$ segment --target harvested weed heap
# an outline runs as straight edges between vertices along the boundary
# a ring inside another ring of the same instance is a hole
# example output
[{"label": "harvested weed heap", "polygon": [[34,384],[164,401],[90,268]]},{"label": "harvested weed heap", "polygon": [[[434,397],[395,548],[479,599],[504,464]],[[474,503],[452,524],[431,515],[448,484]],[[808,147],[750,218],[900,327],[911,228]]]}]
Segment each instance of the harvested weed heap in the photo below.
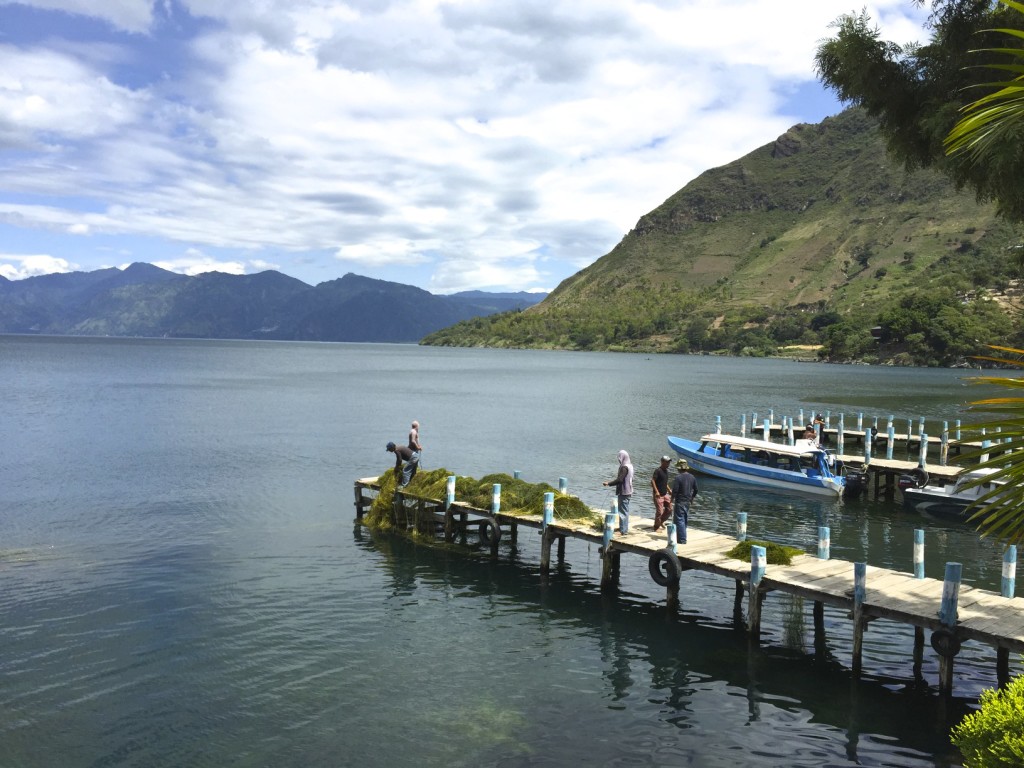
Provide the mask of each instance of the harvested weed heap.
[{"label": "harvested weed heap", "polygon": [[[545,483],[529,483],[506,474],[491,474],[478,480],[467,476],[456,476],[456,500],[482,510],[490,510],[494,484],[501,484],[501,513],[511,515],[543,515],[545,493],[554,493],[554,520],[590,521],[598,531],[603,528],[603,516],[587,507],[580,499],[569,495],[559,494],[555,488]],[[394,526],[394,496],[396,481],[394,470],[390,469],[379,477],[380,491],[363,520],[371,527],[386,529]],[[405,496],[440,501],[445,499],[447,491],[447,479],[453,473],[441,468],[427,472],[419,472],[403,490]]]},{"label": "harvested weed heap", "polygon": [[730,557],[749,562],[751,555],[751,547],[755,545],[764,547],[766,551],[766,559],[768,565],[790,565],[794,556],[801,554],[807,554],[802,550],[796,548],[771,542],[755,540],[746,540],[739,543],[725,554]]}]

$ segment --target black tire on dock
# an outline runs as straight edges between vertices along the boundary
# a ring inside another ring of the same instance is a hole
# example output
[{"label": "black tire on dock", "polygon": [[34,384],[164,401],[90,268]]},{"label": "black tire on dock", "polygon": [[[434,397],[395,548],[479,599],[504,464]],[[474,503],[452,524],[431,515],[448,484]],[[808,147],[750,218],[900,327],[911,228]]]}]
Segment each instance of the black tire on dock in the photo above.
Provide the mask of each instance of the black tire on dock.
[{"label": "black tire on dock", "polygon": [[961,648],[961,642],[953,630],[943,627],[933,631],[930,639],[930,643],[937,654],[946,658],[952,658],[958,654]]},{"label": "black tire on dock", "polygon": [[501,533],[500,527],[494,519],[490,518],[486,518],[480,522],[478,526],[480,542],[487,546],[494,546],[500,541]]},{"label": "black tire on dock", "polygon": [[668,586],[679,581],[681,574],[681,565],[677,556],[666,549],[655,552],[649,557],[649,571],[653,580],[660,586]]},{"label": "black tire on dock", "polygon": [[910,473],[916,483],[918,488],[923,488],[929,482],[929,475],[923,468],[919,467],[912,470]]}]

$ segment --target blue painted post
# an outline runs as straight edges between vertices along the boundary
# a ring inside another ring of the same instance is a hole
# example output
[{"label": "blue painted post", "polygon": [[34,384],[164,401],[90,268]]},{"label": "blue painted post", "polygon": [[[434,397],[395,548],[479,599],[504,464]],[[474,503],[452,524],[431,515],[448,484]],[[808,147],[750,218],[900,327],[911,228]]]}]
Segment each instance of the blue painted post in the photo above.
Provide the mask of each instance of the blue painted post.
[{"label": "blue painted post", "polygon": [[961,420],[957,419],[955,422],[955,439],[958,443],[961,439]]},{"label": "blue painted post", "polygon": [[763,579],[766,569],[766,547],[755,545],[751,547],[751,565],[750,580],[752,588],[756,588]]},{"label": "blue painted post", "polygon": [[799,414],[800,428],[804,428],[805,424],[804,409],[802,408],[800,409],[799,410]]},{"label": "blue painted post", "polygon": [[912,436],[912,426],[913,424],[912,419],[908,418],[907,421],[906,436],[908,443]]},{"label": "blue painted post", "polygon": [[923,468],[927,465],[928,441],[928,436],[922,433],[920,436],[919,459],[919,466]]},{"label": "blue painted post", "polygon": [[864,439],[864,462],[865,466],[869,465],[871,460],[871,455],[872,441],[869,439]]},{"label": "blue painted post", "polygon": [[[542,526],[542,532],[546,532],[547,526],[553,521],[554,505],[554,492],[545,492],[544,497],[543,519]],[[613,504],[615,504],[616,500],[613,500]]]},{"label": "blue painted post", "polygon": [[891,422],[888,426],[888,437],[886,449],[886,459],[890,461],[893,457],[895,434],[894,427]]},{"label": "blue painted post", "polygon": [[925,432],[925,417],[921,416],[919,419],[918,435],[923,436]]},{"label": "blue painted post", "polygon": [[753,437],[756,431],[758,422],[757,416],[757,412],[753,412],[751,420],[751,436]]},{"label": "blue painted post", "polygon": [[763,423],[763,440],[770,440],[770,434],[771,436],[770,427],[771,423],[770,419],[765,419]]},{"label": "blue painted post", "polygon": [[746,424],[747,426],[746,417],[746,412],[741,417],[741,422],[740,431],[741,437],[746,437]]},{"label": "blue painted post", "polygon": [[715,419],[715,434],[722,434],[721,423],[721,416],[716,414]]},{"label": "blue painted post", "polygon": [[446,510],[451,508],[450,507],[454,504],[455,496],[456,476],[448,476],[446,482]]},{"label": "blue painted post", "polygon": [[854,581],[854,611],[860,610],[866,598],[866,568],[867,566],[865,562],[855,562]]},{"label": "blue painted post", "polygon": [[924,557],[925,545],[925,533],[923,529],[914,529],[914,536],[913,553],[914,575],[916,579],[923,579],[925,576],[925,561]]},{"label": "blue painted post", "polygon": [[825,415],[825,426],[826,428],[830,428],[830,422],[831,414],[830,410],[826,410]]},{"label": "blue painted post", "polygon": [[747,512],[737,512],[737,541],[745,541],[747,534]]},{"label": "blue painted post", "polygon": [[607,553],[609,548],[610,543],[613,537],[617,516],[617,500],[611,501],[611,510],[605,516],[604,525],[603,544],[605,553]]},{"label": "blue painted post", "polygon": [[944,625],[951,628],[956,625],[957,617],[958,597],[962,574],[962,564],[955,562],[947,562],[945,568],[945,574],[939,618]]},{"label": "blue painted post", "polygon": [[675,533],[676,527],[673,522],[668,522],[666,526],[667,548],[674,554],[678,552],[676,537]]},{"label": "blue painted post", "polygon": [[840,456],[844,455],[844,426],[842,418],[841,418],[838,425],[837,442],[837,452]]},{"label": "blue painted post", "polygon": [[1016,545],[1009,545],[1004,552],[1002,571],[1001,593],[1003,597],[1010,598],[1014,597],[1015,591],[1015,575],[1017,555],[1017,549]]},{"label": "blue painted post", "polygon": [[948,460],[949,438],[949,428],[948,421],[944,421],[940,445],[940,465],[944,466],[947,465]]},{"label": "blue painted post", "polygon": [[890,430],[894,430],[894,415],[890,414],[888,417],[887,424],[887,429]]},{"label": "blue painted post", "polygon": [[794,436],[794,430],[793,421],[792,417],[787,417],[787,441],[789,445],[794,445],[795,441]]},{"label": "blue painted post", "polygon": [[857,431],[863,431],[863,413],[859,411],[857,419]]},{"label": "blue painted post", "polygon": [[521,479],[521,474],[520,470],[514,470],[513,474],[513,478],[516,479]]},{"label": "blue painted post", "polygon": [[770,409],[769,414],[768,421],[770,425],[775,423],[774,416],[774,409]]},{"label": "blue painted post", "polygon": [[560,477],[559,479],[558,492],[563,495],[566,495],[568,492],[568,481],[566,477]]},{"label": "blue painted post", "polygon": [[500,510],[501,484],[493,484],[492,489],[492,493],[491,514],[497,514]]},{"label": "blue painted post", "polygon": [[826,526],[819,526],[818,531],[818,558],[821,559],[826,560],[830,558],[830,529]]}]

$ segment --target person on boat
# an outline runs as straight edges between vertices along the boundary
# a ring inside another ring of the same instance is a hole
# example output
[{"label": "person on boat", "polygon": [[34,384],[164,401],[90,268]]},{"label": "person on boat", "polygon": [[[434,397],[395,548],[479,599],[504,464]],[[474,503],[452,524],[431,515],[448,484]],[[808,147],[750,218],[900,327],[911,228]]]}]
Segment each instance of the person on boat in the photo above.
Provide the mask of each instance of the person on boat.
[{"label": "person on boat", "polygon": [[419,421],[412,421],[410,431],[408,437],[408,448],[413,452],[415,461],[418,466],[421,457],[422,449],[419,437]]},{"label": "person on boat", "polygon": [[688,462],[684,459],[679,459],[676,463],[676,467],[679,471],[673,481],[671,489],[671,498],[673,505],[673,519],[676,529],[676,539],[679,544],[687,544],[687,530],[688,518],[691,502],[698,493],[696,478],[689,471]]},{"label": "person on boat", "polygon": [[386,446],[386,451],[395,453],[396,457],[395,472],[396,479],[400,477],[400,481],[397,487],[405,487],[414,477],[418,467],[418,454],[414,453],[408,446],[398,446],[393,442],[388,442]]},{"label": "person on boat", "polygon": [[659,531],[670,517],[672,509],[668,480],[668,471],[671,460],[669,456],[662,456],[659,467],[654,470],[651,481],[655,513],[653,531]]},{"label": "person on boat", "polygon": [[602,486],[614,486],[616,494],[619,518],[619,533],[624,534],[628,533],[629,525],[629,507],[633,489],[634,468],[626,450],[620,450],[617,455],[619,466],[616,479],[604,482]]}]

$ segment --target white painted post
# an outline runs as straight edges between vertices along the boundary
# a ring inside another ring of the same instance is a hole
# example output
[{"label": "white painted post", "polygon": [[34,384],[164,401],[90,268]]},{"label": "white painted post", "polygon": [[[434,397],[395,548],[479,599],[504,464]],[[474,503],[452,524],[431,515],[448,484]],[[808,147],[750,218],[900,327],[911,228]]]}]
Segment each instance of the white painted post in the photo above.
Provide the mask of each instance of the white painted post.
[{"label": "white painted post", "polygon": [[501,484],[493,484],[492,491],[491,514],[497,514],[500,510]]},{"label": "white painted post", "polygon": [[[542,533],[546,531],[547,526],[553,521],[554,503],[554,492],[545,492],[544,497],[543,519],[542,526]],[[612,504],[616,504],[616,500],[613,500]]]},{"label": "white painted post", "polygon": [[961,419],[956,419],[955,422],[955,439],[958,443],[961,439]]},{"label": "white painted post", "polygon": [[943,421],[943,429],[941,437],[940,450],[940,465],[946,466],[948,461],[949,437],[949,428],[948,421]]},{"label": "white painted post", "polygon": [[826,526],[819,526],[818,531],[818,551],[817,555],[819,559],[828,560],[830,557],[830,529]]},{"label": "white painted post", "polygon": [[1001,593],[1003,597],[1012,598],[1015,593],[1015,575],[1017,555],[1017,549],[1016,545],[1008,545],[1004,553],[1002,571]]},{"label": "white painted post", "polygon": [[767,441],[770,440],[771,435],[770,428],[771,423],[770,419],[765,419],[763,423],[763,439]]},{"label": "white painted post", "polygon": [[741,415],[741,420],[740,433],[741,437],[746,437],[746,424],[747,426],[746,417],[746,413]]},{"label": "white painted post", "polygon": [[894,415],[890,414],[888,417],[887,424],[887,429],[890,430],[894,430]]},{"label": "white painted post", "polygon": [[751,567],[750,578],[752,591],[759,585],[763,578],[766,571],[766,547],[755,545],[751,547]]},{"label": "white painted post", "polygon": [[872,440],[865,438],[864,443],[864,462],[865,466],[869,465],[871,460],[871,456]]},{"label": "white painted post", "polygon": [[924,558],[925,544],[925,533],[923,529],[914,529],[914,535],[913,554],[914,574],[916,579],[923,579],[925,575],[925,562]]},{"label": "white painted post", "polygon": [[799,411],[799,418],[801,430],[805,427],[805,423],[804,410],[802,407]]},{"label": "white painted post", "polygon": [[747,533],[747,512],[737,512],[737,541],[745,541]]},{"label": "white painted post", "polygon": [[844,426],[842,418],[841,418],[838,425],[837,444],[837,452],[839,456],[844,456]]},{"label": "white painted post", "polygon": [[920,436],[919,459],[919,466],[923,468],[927,466],[928,440],[928,436],[922,433]]},{"label": "white painted post", "polygon": [[857,419],[857,431],[863,431],[863,413],[859,411]]},{"label": "white painted post", "polygon": [[666,526],[667,548],[674,554],[678,554],[678,544],[676,538],[676,527],[674,522],[668,522]]},{"label": "white painted post", "polygon": [[955,627],[957,620],[958,597],[962,574],[962,564],[955,562],[946,562],[945,573],[939,618],[944,625],[951,628]]},{"label": "white painted post", "polygon": [[886,459],[890,461],[893,457],[893,455],[895,436],[894,427],[891,422],[888,426],[888,437],[886,449]]},{"label": "white painted post", "polygon": [[721,416],[716,414],[715,419],[715,434],[722,434],[721,423]]},{"label": "white painted post", "polygon": [[787,417],[787,438],[788,444],[792,446],[795,442],[794,435],[793,421],[792,417]]},{"label": "white painted post", "polygon": [[455,498],[456,476],[448,476],[446,482],[446,500],[445,504],[446,512],[454,504]]},{"label": "white painted post", "polygon": [[609,546],[614,534],[614,529],[617,517],[617,501],[612,499],[610,512],[606,513],[604,523],[603,541],[604,553],[608,553]]}]

